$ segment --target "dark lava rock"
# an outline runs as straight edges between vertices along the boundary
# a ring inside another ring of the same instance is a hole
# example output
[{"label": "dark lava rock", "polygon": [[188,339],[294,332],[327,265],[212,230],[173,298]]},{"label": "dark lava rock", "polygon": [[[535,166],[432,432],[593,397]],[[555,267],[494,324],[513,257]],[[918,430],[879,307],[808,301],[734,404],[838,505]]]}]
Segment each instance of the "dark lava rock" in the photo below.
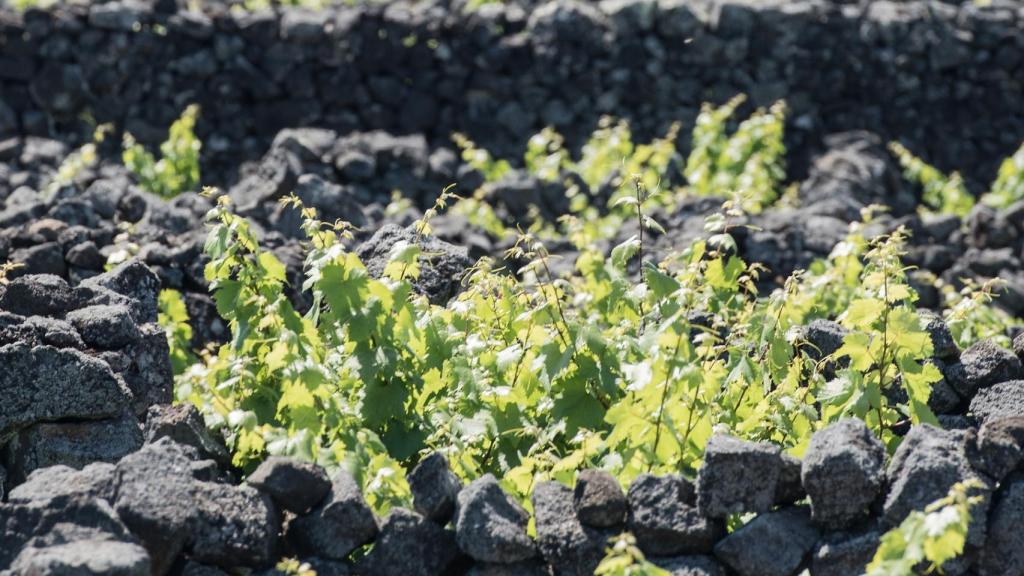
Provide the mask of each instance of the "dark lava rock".
[{"label": "dark lava rock", "polygon": [[448,461],[443,454],[435,452],[423,459],[408,475],[408,481],[413,497],[414,510],[426,518],[443,525],[448,523],[454,513],[458,494],[462,487],[462,483],[450,469]]},{"label": "dark lava rock", "polygon": [[996,480],[1000,481],[1024,463],[1024,415],[1015,417],[992,419],[983,424],[978,435],[978,460],[974,465]]},{"label": "dark lava rock", "polygon": [[4,463],[14,482],[19,483],[35,470],[56,465],[66,465],[75,468],[81,468],[93,462],[115,463],[124,456],[137,450],[142,446],[142,433],[137,422],[131,415],[125,414],[120,419],[77,422],[39,423],[22,430],[9,442],[5,450]]},{"label": "dark lava rock", "polygon": [[720,524],[701,513],[695,505],[693,486],[681,476],[671,475],[660,477],[644,474],[635,479],[628,490],[629,513],[627,521],[628,530],[636,537],[638,546],[647,554],[658,556],[670,556],[709,553],[718,539],[725,532]]},{"label": "dark lava rock", "polygon": [[148,576],[152,575],[150,557],[143,547],[134,543],[100,539],[64,542],[44,547],[25,547],[10,566],[10,574],[37,574],[100,574],[112,576]]},{"label": "dark lava rock", "polygon": [[805,342],[808,355],[815,360],[819,360],[834,353],[842,346],[844,337],[850,331],[836,322],[823,319],[815,319],[800,329],[800,335]]},{"label": "dark lava rock", "polygon": [[928,333],[933,345],[933,356],[943,360],[955,358],[959,355],[959,349],[955,342],[947,324],[940,315],[932,311],[924,309],[919,309],[918,315],[922,322],[923,329]]},{"label": "dark lava rock", "polygon": [[342,471],[333,478],[331,489],[326,498],[307,514],[295,518],[289,525],[287,535],[291,543],[299,552],[328,559],[343,560],[355,549],[371,541],[377,535],[378,529],[376,518],[364,499],[356,481],[349,473]]},{"label": "dark lava rock", "polygon": [[707,444],[703,464],[698,473],[696,484],[697,492],[697,505],[703,514],[715,518],[723,518],[733,513],[750,512],[763,512],[771,509],[775,499],[775,492],[783,464],[780,449],[776,446],[766,443],[747,442],[727,435],[714,435]]},{"label": "dark lava rock", "polygon": [[[427,296],[431,303],[443,305],[460,291],[462,277],[473,264],[466,247],[458,247],[433,237],[427,237],[420,240],[421,253],[419,262],[420,274],[413,284],[418,292]],[[394,224],[386,224],[358,248],[357,254],[372,276],[379,277],[383,275],[393,247],[399,242],[416,243],[417,233],[411,228],[403,228]]]},{"label": "dark lava rock", "polygon": [[802,483],[801,475],[802,465],[802,460],[784,453],[781,454],[782,462],[778,483],[776,485],[774,501],[775,505],[785,505],[792,504],[802,499],[807,495]]},{"label": "dark lava rock", "polygon": [[607,472],[597,469],[587,469],[580,472],[577,476],[574,494],[574,503],[577,516],[582,523],[589,526],[600,528],[606,528],[620,525],[624,522],[628,508],[628,502],[617,480]]},{"label": "dark lava rock", "polygon": [[374,545],[361,567],[361,573],[385,576],[441,576],[460,554],[453,533],[413,512],[399,508],[390,511],[381,523],[380,532],[374,541]]},{"label": "dark lava rock", "polygon": [[553,576],[551,569],[539,558],[534,558],[529,560],[518,562],[505,564],[501,563],[491,563],[475,562],[467,573],[467,576]]},{"label": "dark lava rock", "polygon": [[23,345],[12,344],[0,347],[0,397],[5,399],[0,406],[0,438],[18,429],[42,420],[73,419],[97,419],[118,416],[128,407],[131,395],[114,376],[107,364],[73,349],[58,349],[47,346],[28,347]]},{"label": "dark lava rock", "polygon": [[318,465],[285,457],[271,456],[261,463],[253,473],[246,480],[248,484],[269,495],[279,507],[297,514],[302,514],[321,502],[331,490],[331,482],[325,470]]},{"label": "dark lava rock", "polygon": [[653,557],[648,559],[651,563],[668,572],[670,576],[726,576],[725,568],[713,556],[697,555],[691,556],[665,557]]},{"label": "dark lava rock", "polygon": [[546,562],[553,567],[558,574],[569,576],[591,576],[605,555],[609,533],[586,527],[582,524],[574,513],[572,490],[557,482],[541,482],[535,487],[532,499],[535,518],[538,548]]},{"label": "dark lava rock", "polygon": [[196,508],[196,518],[193,524],[189,556],[198,561],[228,568],[247,567],[263,567],[275,561],[275,553],[281,520],[269,497],[248,486],[236,486],[211,482],[196,482],[193,501]]},{"label": "dark lava rock", "polygon": [[1024,358],[1024,331],[1015,337],[1012,342],[1012,348],[1015,354],[1020,358]]},{"label": "dark lava rock", "polygon": [[993,385],[978,392],[970,402],[969,415],[981,424],[998,419],[1017,416],[1024,416],[1024,380],[1010,380]]},{"label": "dark lava rock", "polygon": [[230,456],[223,443],[216,440],[206,427],[202,416],[194,405],[189,402],[175,405],[161,404],[150,406],[147,413],[144,435],[146,443],[152,443],[164,437],[170,438],[177,443],[195,448],[202,457],[211,459],[223,465],[230,464]]},{"label": "dark lava rock", "polygon": [[803,485],[810,497],[812,517],[815,524],[825,529],[834,530],[842,529],[867,516],[869,509],[880,493],[885,483],[884,467],[886,456],[885,447],[871,432],[861,420],[852,418],[842,420],[814,433],[805,454],[801,474]]},{"label": "dark lava rock", "polygon": [[92,463],[79,470],[63,465],[58,465],[33,471],[24,482],[13,488],[8,496],[10,503],[43,502],[54,498],[67,497],[98,498],[113,502],[115,494],[115,465],[108,463]]},{"label": "dark lava rock", "polygon": [[459,547],[468,555],[478,561],[505,564],[528,560],[536,554],[534,543],[527,534],[528,513],[501,489],[496,479],[488,473],[466,486],[458,495],[455,517],[456,536]]},{"label": "dark lava rock", "polygon": [[988,536],[977,563],[978,576],[998,576],[1024,574],[1024,533],[1020,528],[1021,519],[1024,518],[1024,475],[1016,474],[1005,481],[996,495],[989,516]]},{"label": "dark lava rock", "polygon": [[804,507],[792,507],[762,514],[747,524],[731,533],[714,547],[715,556],[740,576],[788,576],[793,575],[818,540],[819,532],[811,523],[809,510]]},{"label": "dark lava rock", "polygon": [[158,314],[158,298],[161,285],[159,278],[144,264],[137,260],[130,260],[119,265],[110,271],[83,281],[81,285],[87,287],[101,287],[131,298],[133,310],[139,322],[156,322]]},{"label": "dark lava rock", "polygon": [[74,303],[71,289],[64,279],[55,275],[42,274],[44,275],[27,275],[16,278],[10,281],[0,295],[0,309],[24,316],[40,315],[45,316],[58,316],[62,315],[73,307]]},{"label": "dark lava rock", "polygon": [[80,334],[85,343],[96,348],[105,349],[119,349],[140,339],[141,335],[127,307],[118,305],[93,305],[73,311],[68,314],[67,318]]},{"label": "dark lava rock", "polygon": [[1020,359],[1010,351],[1003,348],[988,340],[976,343],[961,354],[960,361],[964,369],[964,380],[950,379],[949,382],[962,398],[971,399],[981,389],[998,383],[1016,379],[1024,375]]},{"label": "dark lava rock", "polygon": [[[974,430],[944,430],[928,425],[920,425],[911,428],[892,458],[887,471],[889,490],[884,502],[883,523],[886,527],[897,526],[913,510],[922,510],[932,502],[946,496],[953,484],[975,478],[987,487],[989,482],[972,469],[969,458],[976,440]],[[984,541],[989,488],[983,488],[979,495],[986,497],[984,502],[975,506],[972,511],[972,523],[968,535],[968,544],[979,545]]]},{"label": "dark lava rock", "polygon": [[862,576],[868,563],[873,559],[880,542],[881,535],[879,531],[872,529],[863,532],[854,534],[844,533],[836,533],[825,536],[814,550],[810,564],[810,572],[815,576]]}]

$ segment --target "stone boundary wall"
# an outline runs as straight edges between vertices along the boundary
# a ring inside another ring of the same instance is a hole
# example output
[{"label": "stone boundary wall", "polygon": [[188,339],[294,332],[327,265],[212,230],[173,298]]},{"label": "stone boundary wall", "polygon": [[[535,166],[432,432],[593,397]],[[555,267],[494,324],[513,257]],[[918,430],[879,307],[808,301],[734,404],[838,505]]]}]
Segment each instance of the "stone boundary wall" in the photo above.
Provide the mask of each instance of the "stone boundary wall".
[{"label": "stone boundary wall", "polygon": [[921,1],[848,4],[811,0],[607,0],[597,3],[557,0],[529,6],[494,4],[472,12],[445,0],[403,1],[309,12],[295,8],[242,14],[208,6],[206,14],[184,10],[165,0],[145,5],[123,0],[86,6],[68,5],[19,13],[0,7],[0,136],[27,135],[56,136],[71,142],[84,136],[83,116],[129,129],[141,142],[156,143],[187,103],[198,102],[203,108],[198,130],[204,142],[205,180],[222,185],[235,180],[239,161],[258,159],[280,128],[303,126],[329,127],[342,133],[379,129],[398,134],[423,133],[433,145],[446,144],[452,131],[460,131],[499,154],[518,157],[528,136],[552,124],[578,146],[603,114],[627,118],[639,140],[662,134],[674,120],[691,123],[702,101],[721,102],[738,93],[749,94],[753,106],[785,98],[790,108],[788,137],[793,178],[803,177],[808,159],[828,132],[863,128],[902,142],[943,169],[960,169],[974,185],[989,183],[999,162],[1024,141],[1024,3],[998,0],[986,7]]}]

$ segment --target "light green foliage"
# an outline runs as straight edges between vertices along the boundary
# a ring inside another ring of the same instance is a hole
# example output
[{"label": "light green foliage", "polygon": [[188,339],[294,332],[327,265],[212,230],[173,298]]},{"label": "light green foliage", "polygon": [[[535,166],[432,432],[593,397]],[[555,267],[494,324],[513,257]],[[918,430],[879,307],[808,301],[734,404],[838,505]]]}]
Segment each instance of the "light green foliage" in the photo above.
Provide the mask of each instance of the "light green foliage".
[{"label": "light green foliage", "polygon": [[288,558],[280,560],[275,567],[277,571],[288,576],[317,576],[316,571],[308,564],[293,558]]},{"label": "light green foliage", "polygon": [[1014,155],[1004,160],[999,169],[997,177],[990,192],[983,197],[983,202],[995,208],[1005,208],[1016,202],[1024,199],[1024,143]]},{"label": "light green foliage", "polygon": [[[860,284],[846,310],[838,319],[850,331],[834,357],[848,359],[849,368],[839,371],[839,377],[827,385],[825,395],[819,398],[826,407],[823,412],[831,418],[842,416],[857,416],[876,429],[879,437],[891,447],[899,441],[890,428],[907,417],[914,423],[938,423],[927,404],[932,384],[943,378],[937,367],[924,361],[933,355],[932,339],[923,328],[913,305],[916,295],[906,283],[905,269],[900,261],[905,234],[901,229],[888,236],[875,239],[866,254],[866,263],[860,274]],[[906,404],[893,404],[891,392],[898,388],[906,392]]]},{"label": "light green foliage", "polygon": [[741,194],[746,200],[743,208],[751,212],[758,212],[776,201],[779,187],[785,176],[783,135],[785,115],[785,104],[779,101],[767,110],[759,109],[749,118],[741,122],[733,134],[728,134],[728,122],[745,99],[741,94],[718,108],[705,104],[702,108],[693,131],[692,150],[687,160],[684,173],[692,191],[699,195],[726,195]]},{"label": "light green foliage", "polygon": [[1006,330],[1007,325],[1021,325],[1020,321],[1012,318],[1007,314],[991,305],[996,295],[996,291],[1006,282],[1000,279],[991,279],[980,284],[970,279],[964,279],[964,286],[959,292],[948,286],[944,289],[945,303],[944,317],[957,344],[963,349],[978,341],[989,339],[1005,347],[1010,345]]},{"label": "light green foliage", "polygon": [[648,562],[636,544],[635,538],[630,533],[624,533],[611,540],[607,553],[595,571],[595,576],[669,576],[668,572]]},{"label": "light green foliage", "polygon": [[451,137],[460,149],[463,161],[482,173],[487,181],[498,181],[512,168],[506,159],[495,160],[487,150],[478,147],[474,142],[464,135],[456,133]]},{"label": "light green foliage", "polygon": [[928,567],[928,573],[941,572],[940,567],[946,562],[960,555],[963,551],[971,516],[971,507],[981,501],[982,497],[969,495],[970,490],[981,487],[977,480],[954,485],[947,496],[931,504],[923,511],[914,511],[897,527],[884,534],[874,557],[867,569],[867,576],[911,576],[922,573],[918,570],[923,563]]},{"label": "light green foliage", "polygon": [[908,181],[916,183],[922,187],[922,201],[927,208],[942,213],[948,213],[964,216],[971,210],[975,202],[973,197],[967,190],[959,173],[955,172],[948,176],[938,170],[912,154],[908,149],[898,142],[891,142],[888,147],[900,164],[904,172],[904,176]]},{"label": "light green foliage", "polygon": [[164,328],[167,336],[172,366],[175,375],[181,374],[197,360],[191,350],[190,345],[193,333],[189,321],[188,311],[180,294],[174,290],[166,289],[159,292],[158,305],[159,310],[158,319],[160,326]]},{"label": "light green foliage", "polygon": [[143,188],[164,198],[171,198],[183,192],[196,190],[200,180],[199,157],[201,143],[194,134],[195,123],[199,112],[198,106],[190,105],[183,112],[180,118],[171,125],[168,138],[160,147],[162,158],[157,160],[129,134],[124,135],[122,159],[126,167],[135,174]]},{"label": "light green foliage", "polygon": [[55,175],[42,191],[45,198],[53,198],[62,187],[70,185],[81,171],[94,165],[97,160],[96,145],[102,142],[112,127],[108,123],[97,127],[94,131],[92,141],[88,142],[67,156],[61,163]]}]

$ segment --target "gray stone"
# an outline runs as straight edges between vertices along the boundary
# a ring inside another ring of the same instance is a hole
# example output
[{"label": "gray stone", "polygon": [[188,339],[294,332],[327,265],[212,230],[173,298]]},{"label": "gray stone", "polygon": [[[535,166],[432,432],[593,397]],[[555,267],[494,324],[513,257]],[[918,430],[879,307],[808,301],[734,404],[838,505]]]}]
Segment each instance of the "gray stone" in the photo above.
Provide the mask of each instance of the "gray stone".
[{"label": "gray stone", "polygon": [[38,469],[30,473],[26,481],[13,488],[8,496],[10,503],[44,502],[54,498],[68,497],[98,498],[113,502],[115,494],[115,465],[108,463],[100,462],[87,465],[80,470],[63,465],[59,465]]},{"label": "gray stone", "polygon": [[211,459],[223,465],[230,464],[230,455],[222,442],[217,441],[206,427],[203,417],[195,406],[189,403],[172,405],[153,405],[148,410],[144,433],[146,443],[152,443],[166,436],[179,444],[190,446],[196,449],[202,457]]},{"label": "gray stone", "polygon": [[119,349],[140,339],[141,335],[131,316],[130,310],[126,306],[106,305],[95,305],[70,312],[66,317],[81,335],[86,344],[100,349]]},{"label": "gray stone", "polygon": [[726,576],[726,572],[723,566],[714,557],[705,555],[694,555],[690,556],[666,557],[654,557],[648,559],[651,563],[668,572],[669,576]]},{"label": "gray stone", "polygon": [[819,360],[834,353],[842,346],[844,337],[850,331],[836,322],[823,319],[816,319],[801,328],[801,336],[806,342],[809,356],[815,360]]},{"label": "gray stone", "polygon": [[468,572],[466,576],[552,576],[554,572],[539,558],[535,558],[529,560],[507,564],[501,563],[491,563],[475,562]]},{"label": "gray stone", "polygon": [[118,372],[134,395],[133,413],[140,417],[144,416],[151,405],[168,404],[173,401],[173,368],[170,361],[168,341],[163,327],[155,323],[148,323],[140,326],[141,339],[129,345],[121,351],[127,361],[127,366]]},{"label": "gray stone", "polygon": [[65,280],[58,276],[50,274],[35,274],[21,276],[13,279],[6,285],[0,294],[0,309],[24,316],[40,315],[45,316],[57,316],[62,315],[74,305],[73,297],[71,289]]},{"label": "gray stone", "polygon": [[1024,460],[1024,416],[992,419],[983,424],[978,435],[978,460],[974,462],[976,468],[992,477],[995,481],[1000,481],[1011,473],[1019,468]]},{"label": "gray stone", "polygon": [[776,487],[783,467],[780,448],[767,443],[746,442],[727,435],[715,435],[708,442],[705,450],[704,463],[698,473],[696,484],[697,492],[697,506],[703,514],[715,518],[723,518],[734,513],[768,511],[774,503]]},{"label": "gray stone", "polygon": [[97,28],[102,29],[129,32],[147,20],[145,7],[140,3],[128,0],[89,5],[89,23]]},{"label": "gray stone", "polygon": [[620,525],[624,522],[628,507],[628,502],[617,480],[607,472],[597,469],[588,469],[578,472],[574,494],[574,503],[577,516],[582,523],[589,526],[600,528],[607,528]]},{"label": "gray stone", "polygon": [[[433,237],[420,238],[421,255],[419,263],[420,275],[412,284],[418,293],[425,294],[432,303],[442,305],[455,296],[461,289],[461,278],[473,264],[466,248],[453,245]],[[389,260],[392,248],[398,242],[403,241],[412,244],[416,242],[417,235],[413,229],[400,227],[394,224],[385,224],[369,239],[358,247],[357,254],[373,277],[381,277]]]},{"label": "gray stone", "polygon": [[993,385],[978,392],[970,402],[969,415],[976,421],[982,424],[999,419],[1019,416],[1024,417],[1024,380],[1010,380]]},{"label": "gray stone", "polygon": [[547,481],[536,484],[532,497],[537,538],[537,545],[544,559],[558,574],[568,576],[591,576],[605,555],[609,536],[615,535],[610,532],[585,527],[574,513],[573,498],[573,491],[558,482]]},{"label": "gray stone", "polygon": [[810,564],[810,572],[815,576],[862,576],[868,563],[873,559],[880,542],[881,535],[879,531],[872,529],[857,534],[841,533],[831,534],[822,539],[813,552]]},{"label": "gray stone", "polygon": [[390,511],[381,523],[380,532],[374,542],[373,548],[366,558],[360,573],[384,576],[441,576],[460,554],[453,532],[411,511],[397,508]]},{"label": "gray stone", "polygon": [[716,557],[740,576],[792,576],[819,539],[819,533],[811,523],[809,510],[804,507],[791,507],[772,512],[761,514],[753,520],[730,534],[715,546],[714,551]]},{"label": "gray stone", "polygon": [[919,310],[918,315],[921,321],[923,329],[928,333],[933,345],[933,357],[941,359],[949,359],[956,358],[959,354],[959,349],[955,342],[947,324],[939,314],[929,310]]},{"label": "gray stone", "polygon": [[19,483],[35,470],[56,465],[64,465],[80,469],[93,462],[113,463],[142,446],[142,434],[138,423],[132,416],[125,414],[120,419],[59,423],[39,423],[22,430],[10,441],[5,450],[5,463],[14,482]]},{"label": "gray stone", "polygon": [[295,518],[289,525],[287,535],[293,546],[301,553],[330,559],[343,560],[355,549],[373,540],[378,531],[377,521],[364,499],[356,481],[348,472],[341,471],[333,479],[331,489],[327,497],[307,514]]},{"label": "gray stone", "polygon": [[414,507],[417,512],[426,518],[443,525],[448,523],[454,513],[457,496],[462,487],[462,483],[454,473],[450,470],[448,462],[443,454],[435,452],[420,461],[417,465],[409,474],[407,479],[413,496]]},{"label": "gray stone", "polygon": [[0,439],[19,429],[43,420],[76,419],[98,419],[119,416],[128,406],[132,395],[115,377],[106,364],[73,349],[58,349],[47,346],[28,347],[23,345],[13,344],[0,347],[0,366],[5,367],[0,373],[0,398],[5,398],[0,407]]},{"label": "gray stone", "polygon": [[322,501],[331,490],[331,482],[325,470],[318,465],[287,457],[271,456],[261,463],[253,473],[245,480],[248,484],[269,495],[279,507],[297,514],[303,514]]},{"label": "gray stone", "polygon": [[870,507],[880,494],[885,482],[884,468],[886,457],[885,447],[871,432],[861,420],[851,418],[840,421],[814,433],[806,451],[801,472],[802,483],[810,497],[812,517],[815,524],[827,530],[837,530],[845,528],[868,515]]},{"label": "gray stone", "polygon": [[885,527],[898,526],[913,510],[922,510],[934,501],[946,496],[954,484],[972,479],[978,480],[985,487],[976,493],[984,498],[984,502],[975,506],[972,512],[972,521],[968,536],[968,544],[981,545],[985,538],[986,513],[990,489],[988,480],[974,471],[968,458],[976,439],[973,430],[944,430],[925,424],[912,427],[892,457],[887,472],[889,491],[884,502],[882,521]]},{"label": "gray stone", "polygon": [[455,517],[456,536],[459,547],[476,561],[507,564],[526,560],[536,555],[536,547],[527,534],[528,513],[501,489],[496,479],[489,473],[466,486],[458,495]]},{"label": "gray stone", "polygon": [[802,499],[807,496],[801,480],[802,460],[781,452],[782,464],[780,470],[779,480],[776,485],[774,501],[775,505],[785,505],[792,504]]},{"label": "gray stone", "polygon": [[995,384],[1019,378],[1023,375],[1021,361],[1011,352],[988,340],[976,343],[961,354],[960,361],[964,369],[964,378],[960,380],[950,380],[949,382],[960,396],[969,400],[980,390]]},{"label": "gray stone", "polygon": [[994,500],[990,514],[990,520],[987,540],[977,563],[978,576],[1007,576],[1024,574],[1024,533],[1020,529],[1021,520],[1024,516],[1024,476],[1016,474],[1003,483]]},{"label": "gray stone", "polygon": [[11,565],[10,569],[12,574],[53,574],[100,574],[112,576],[151,576],[150,558],[145,549],[137,544],[110,540],[78,540],[45,547],[25,547]]},{"label": "gray stone", "polygon": [[694,501],[694,489],[687,479],[674,475],[660,477],[644,474],[634,480],[628,491],[629,512],[627,522],[628,529],[635,536],[638,545],[647,555],[668,556],[709,553],[724,530],[721,525],[700,512]]},{"label": "gray stone", "polygon": [[141,261],[133,259],[123,263],[103,274],[88,279],[82,282],[81,286],[105,288],[132,299],[132,307],[138,322],[156,322],[158,314],[158,298],[161,285],[159,278]]},{"label": "gray stone", "polygon": [[273,563],[281,520],[269,497],[248,486],[235,486],[210,482],[196,482],[194,498],[196,509],[196,518],[192,526],[190,557],[200,562],[216,565],[226,568],[249,567],[264,567]]}]

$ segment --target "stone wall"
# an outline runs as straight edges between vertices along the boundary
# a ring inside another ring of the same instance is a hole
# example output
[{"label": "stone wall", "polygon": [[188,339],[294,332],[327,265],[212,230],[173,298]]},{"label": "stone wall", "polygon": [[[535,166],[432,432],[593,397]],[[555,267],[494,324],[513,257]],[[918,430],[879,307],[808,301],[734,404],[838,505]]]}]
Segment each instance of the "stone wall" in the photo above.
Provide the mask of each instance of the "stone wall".
[{"label": "stone wall", "polygon": [[172,0],[146,5],[123,1],[18,13],[0,7],[0,135],[44,135],[72,141],[83,134],[83,116],[125,127],[144,142],[155,143],[188,102],[198,102],[204,108],[198,129],[204,141],[205,181],[221,184],[233,182],[238,161],[258,158],[281,127],[318,126],[345,132],[384,129],[395,134],[424,133],[433,145],[446,144],[452,131],[461,131],[500,154],[517,156],[527,137],[547,124],[557,127],[577,146],[603,113],[628,118],[641,140],[662,133],[675,120],[691,122],[702,101],[720,101],[745,92],[757,106],[785,97],[790,107],[788,137],[793,177],[799,178],[825,134],[860,127],[900,141],[944,169],[961,169],[974,184],[989,182],[998,162],[1024,141],[1024,5],[1000,0],[988,5],[880,1],[859,5],[808,0],[606,0],[597,4],[559,0],[528,6],[495,3],[473,12],[446,0],[373,4],[311,12],[296,9],[238,14],[212,5],[203,14],[177,8]]}]

